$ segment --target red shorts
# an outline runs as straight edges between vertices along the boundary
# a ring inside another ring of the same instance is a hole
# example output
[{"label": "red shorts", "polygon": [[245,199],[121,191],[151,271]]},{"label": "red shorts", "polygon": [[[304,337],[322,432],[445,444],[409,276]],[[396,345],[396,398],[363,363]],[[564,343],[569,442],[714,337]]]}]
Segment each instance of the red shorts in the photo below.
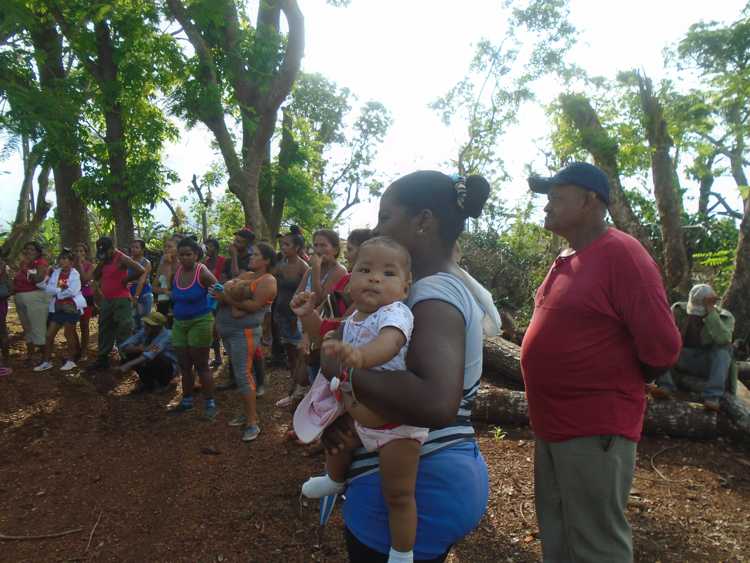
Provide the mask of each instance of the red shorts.
[{"label": "red shorts", "polygon": [[83,313],[80,320],[89,320],[92,318],[93,314],[93,308],[89,306],[88,306],[84,308]]}]

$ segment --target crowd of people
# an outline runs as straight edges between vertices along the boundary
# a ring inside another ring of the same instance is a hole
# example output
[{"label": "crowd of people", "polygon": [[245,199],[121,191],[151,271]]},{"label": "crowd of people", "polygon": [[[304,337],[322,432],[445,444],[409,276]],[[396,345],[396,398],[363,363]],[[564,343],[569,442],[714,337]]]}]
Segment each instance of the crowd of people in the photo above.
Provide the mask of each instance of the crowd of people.
[{"label": "crowd of people", "polygon": [[[15,270],[0,261],[0,348],[5,376],[10,362],[5,318],[11,294],[23,329],[28,361],[36,373],[52,370],[55,337],[62,328],[66,343],[58,369],[69,373],[88,357],[91,318],[98,316],[97,358],[86,369],[93,374],[112,368],[139,375],[138,392],[160,391],[181,377],[181,399],[171,412],[193,412],[196,381],[200,381],[204,418],[217,419],[214,391],[232,387],[242,396],[243,411],[227,423],[242,430],[242,441],[253,442],[261,432],[255,400],[264,394],[264,350],[272,346],[283,357],[290,375],[288,393],[276,405],[294,407],[293,436],[304,444],[320,440],[325,452],[325,473],[302,484],[302,494],[315,499],[347,491],[343,517],[350,561],[445,561],[452,546],[478,525],[488,503],[488,471],[475,439],[470,415],[481,377],[483,336],[500,330],[500,317],[488,292],[455,262],[457,243],[468,218],[479,218],[491,188],[481,176],[460,177],[424,170],[397,179],[382,195],[376,227],[351,231],[344,246],[335,230],[319,229],[308,242],[299,228],[292,226],[273,245],[257,240],[252,227],[238,229],[224,256],[218,240],[176,236],[166,239],[158,263],[148,261],[145,242],[136,239],[125,253],[108,236],[98,239],[93,259],[85,242],[60,252],[50,265],[40,244],[29,241]],[[658,267],[638,241],[605,223],[610,194],[607,175],[595,166],[576,162],[549,178],[530,177],[530,190],[547,195],[544,227],[568,241],[535,295],[535,311],[522,345],[521,362],[536,442],[535,465],[536,509],[545,561],[632,561],[632,538],[625,512],[645,410],[647,383],[656,398],[670,398],[675,389],[670,370],[675,364],[707,378],[705,407],[715,410],[727,385],[733,320],[708,286],[695,286],[687,301],[670,309]],[[211,368],[226,366],[231,381],[215,387]]]}]

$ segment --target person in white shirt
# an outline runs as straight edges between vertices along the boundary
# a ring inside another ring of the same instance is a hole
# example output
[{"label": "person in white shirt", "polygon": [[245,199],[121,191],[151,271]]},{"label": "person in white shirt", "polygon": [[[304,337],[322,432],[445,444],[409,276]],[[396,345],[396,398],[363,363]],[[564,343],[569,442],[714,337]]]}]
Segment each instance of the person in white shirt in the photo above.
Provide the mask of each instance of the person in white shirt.
[{"label": "person in white shirt", "polygon": [[57,266],[49,271],[45,281],[39,284],[50,297],[47,333],[42,363],[34,368],[34,372],[42,372],[52,369],[51,358],[57,333],[63,328],[67,344],[67,356],[64,360],[60,371],[69,371],[77,367],[75,361],[81,352],[76,328],[87,302],[81,293],[81,280],[79,272],[73,267],[74,255],[70,249],[64,248],[58,257]]}]

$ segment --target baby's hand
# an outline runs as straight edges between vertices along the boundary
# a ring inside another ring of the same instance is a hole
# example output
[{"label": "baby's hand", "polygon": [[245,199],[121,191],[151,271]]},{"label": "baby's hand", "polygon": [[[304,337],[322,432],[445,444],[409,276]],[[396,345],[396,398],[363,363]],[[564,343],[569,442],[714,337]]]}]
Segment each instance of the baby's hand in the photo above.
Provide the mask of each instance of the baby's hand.
[{"label": "baby's hand", "polygon": [[314,308],[315,300],[315,293],[305,291],[296,294],[292,299],[290,303],[290,307],[294,314],[299,317],[302,317],[312,312]]},{"label": "baby's hand", "polygon": [[332,357],[338,357],[343,367],[352,368],[362,368],[364,365],[364,358],[361,349],[353,347],[349,344],[336,340],[325,340],[322,345],[321,349],[321,353]]}]

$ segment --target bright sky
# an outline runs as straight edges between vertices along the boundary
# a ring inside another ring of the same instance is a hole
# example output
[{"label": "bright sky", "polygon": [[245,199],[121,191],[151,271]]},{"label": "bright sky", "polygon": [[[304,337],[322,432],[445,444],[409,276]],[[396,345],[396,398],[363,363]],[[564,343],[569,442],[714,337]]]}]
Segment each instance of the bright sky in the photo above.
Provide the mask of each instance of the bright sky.
[{"label": "bright sky", "polygon": [[[385,182],[417,169],[446,169],[445,163],[455,155],[461,140],[461,128],[447,129],[428,105],[444,93],[465,75],[476,43],[480,38],[501,39],[505,26],[500,0],[353,0],[348,8],[332,8],[322,0],[300,0],[307,31],[304,71],[319,72],[355,93],[361,101],[378,100],[390,110],[394,121],[376,162]],[[746,0],[632,0],[626,1],[572,0],[572,21],[581,34],[572,59],[591,74],[613,78],[619,70],[642,68],[655,80],[663,75],[662,50],[676,42],[692,23],[702,20],[732,21],[738,17]],[[520,117],[521,123],[502,140],[504,158],[514,181],[502,187],[504,199],[510,204],[526,193],[524,165],[531,162],[543,173],[538,147],[550,131],[541,108],[525,108]],[[169,191],[176,199],[185,194],[192,173],[202,174],[217,157],[210,147],[211,135],[199,126],[167,149],[167,163],[183,180]],[[22,176],[20,155],[0,162],[0,221],[13,219]],[[374,223],[376,203],[358,205],[342,228],[343,232]],[[729,181],[724,189],[739,209],[739,197]],[[168,211],[158,206],[157,219],[168,224]],[[560,88],[543,93],[548,99],[560,93]]]}]

